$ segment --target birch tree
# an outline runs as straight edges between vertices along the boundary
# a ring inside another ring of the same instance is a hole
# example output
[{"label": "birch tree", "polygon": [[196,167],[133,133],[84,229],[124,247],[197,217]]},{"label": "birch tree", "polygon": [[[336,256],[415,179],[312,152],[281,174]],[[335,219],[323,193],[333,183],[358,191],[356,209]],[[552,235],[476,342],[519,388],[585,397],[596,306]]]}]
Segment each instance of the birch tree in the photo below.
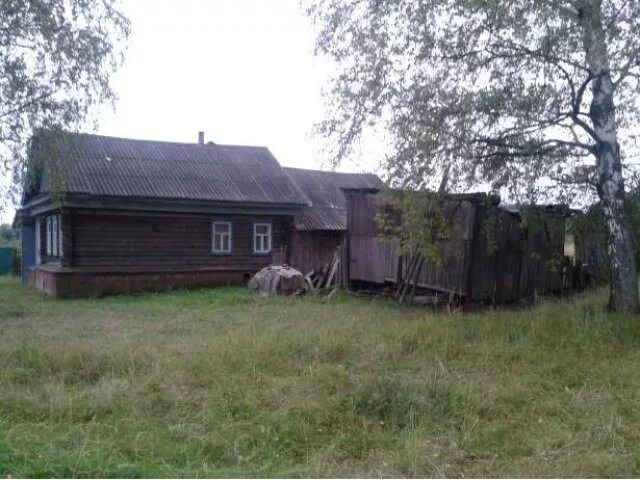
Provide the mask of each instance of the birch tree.
[{"label": "birch tree", "polygon": [[510,197],[524,203],[550,197],[569,202],[577,192],[596,192],[604,212],[611,261],[610,308],[616,311],[638,311],[638,295],[634,243],[626,210],[623,166],[634,154],[640,106],[637,98],[640,74],[640,6],[636,0],[318,0],[307,10],[317,29],[317,52],[334,62],[336,73],[327,92],[328,115],[318,129],[335,147],[331,153],[336,161],[348,156],[364,131],[373,125],[376,132],[387,132],[392,148],[385,165],[391,184],[418,189],[437,186],[444,171],[449,190],[457,191],[483,183],[506,189]]},{"label": "birch tree", "polygon": [[0,175],[5,176],[15,173],[14,187],[21,185],[26,163],[25,152],[28,139],[37,129],[77,129],[90,115],[98,104],[111,101],[116,97],[110,82],[110,74],[122,63],[124,43],[130,32],[129,20],[117,9],[116,0],[0,0]]}]

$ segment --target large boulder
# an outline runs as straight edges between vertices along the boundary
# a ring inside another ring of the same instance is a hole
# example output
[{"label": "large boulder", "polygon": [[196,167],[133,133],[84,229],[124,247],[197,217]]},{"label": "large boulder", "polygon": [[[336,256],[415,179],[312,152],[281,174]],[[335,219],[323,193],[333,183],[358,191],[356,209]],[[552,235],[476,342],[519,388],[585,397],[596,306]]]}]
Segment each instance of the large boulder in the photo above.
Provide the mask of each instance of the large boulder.
[{"label": "large boulder", "polygon": [[306,286],[305,280],[303,274],[294,268],[286,266],[272,266],[266,267],[257,272],[249,281],[248,286],[252,291],[258,292],[264,295],[274,295],[280,293],[293,293],[305,290]]}]

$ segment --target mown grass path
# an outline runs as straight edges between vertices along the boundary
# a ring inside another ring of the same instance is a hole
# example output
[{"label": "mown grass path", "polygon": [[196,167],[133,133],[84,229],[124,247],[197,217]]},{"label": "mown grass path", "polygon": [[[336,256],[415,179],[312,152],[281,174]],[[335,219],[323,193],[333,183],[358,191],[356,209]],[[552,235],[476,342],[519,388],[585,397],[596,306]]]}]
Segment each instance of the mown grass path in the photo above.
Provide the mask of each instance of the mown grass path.
[{"label": "mown grass path", "polygon": [[530,310],[489,312],[456,316],[354,298],[258,298],[241,289],[222,289],[65,301],[50,298],[4,277],[0,281],[0,477],[46,477],[379,476],[638,476],[640,469],[640,317],[604,314],[605,295],[594,293],[569,300],[549,300]]}]

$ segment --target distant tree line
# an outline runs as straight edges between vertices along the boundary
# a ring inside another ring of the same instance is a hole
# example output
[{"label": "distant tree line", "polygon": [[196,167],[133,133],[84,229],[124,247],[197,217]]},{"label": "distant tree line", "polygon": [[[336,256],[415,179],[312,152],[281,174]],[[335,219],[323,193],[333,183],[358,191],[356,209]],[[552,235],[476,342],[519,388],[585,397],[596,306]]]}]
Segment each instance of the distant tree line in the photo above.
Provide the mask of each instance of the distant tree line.
[{"label": "distant tree line", "polygon": [[20,237],[19,231],[17,229],[13,229],[10,224],[2,223],[0,226],[0,245],[4,245],[8,244],[11,245],[17,245]]}]

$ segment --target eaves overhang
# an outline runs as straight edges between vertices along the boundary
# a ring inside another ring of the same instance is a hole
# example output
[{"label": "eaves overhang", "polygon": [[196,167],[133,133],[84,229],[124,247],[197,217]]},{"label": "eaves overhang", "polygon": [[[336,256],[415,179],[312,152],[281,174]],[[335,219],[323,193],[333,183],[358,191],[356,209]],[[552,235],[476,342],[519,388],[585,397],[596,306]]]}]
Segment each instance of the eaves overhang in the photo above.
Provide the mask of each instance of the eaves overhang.
[{"label": "eaves overhang", "polygon": [[293,215],[308,205],[301,203],[270,203],[248,202],[234,202],[199,200],[171,199],[164,199],[140,197],[128,197],[100,196],[85,194],[66,194],[57,201],[47,197],[27,204],[22,208],[30,215],[36,215],[60,208],[70,208],[141,211],[187,213],[224,214],[258,214]]}]

